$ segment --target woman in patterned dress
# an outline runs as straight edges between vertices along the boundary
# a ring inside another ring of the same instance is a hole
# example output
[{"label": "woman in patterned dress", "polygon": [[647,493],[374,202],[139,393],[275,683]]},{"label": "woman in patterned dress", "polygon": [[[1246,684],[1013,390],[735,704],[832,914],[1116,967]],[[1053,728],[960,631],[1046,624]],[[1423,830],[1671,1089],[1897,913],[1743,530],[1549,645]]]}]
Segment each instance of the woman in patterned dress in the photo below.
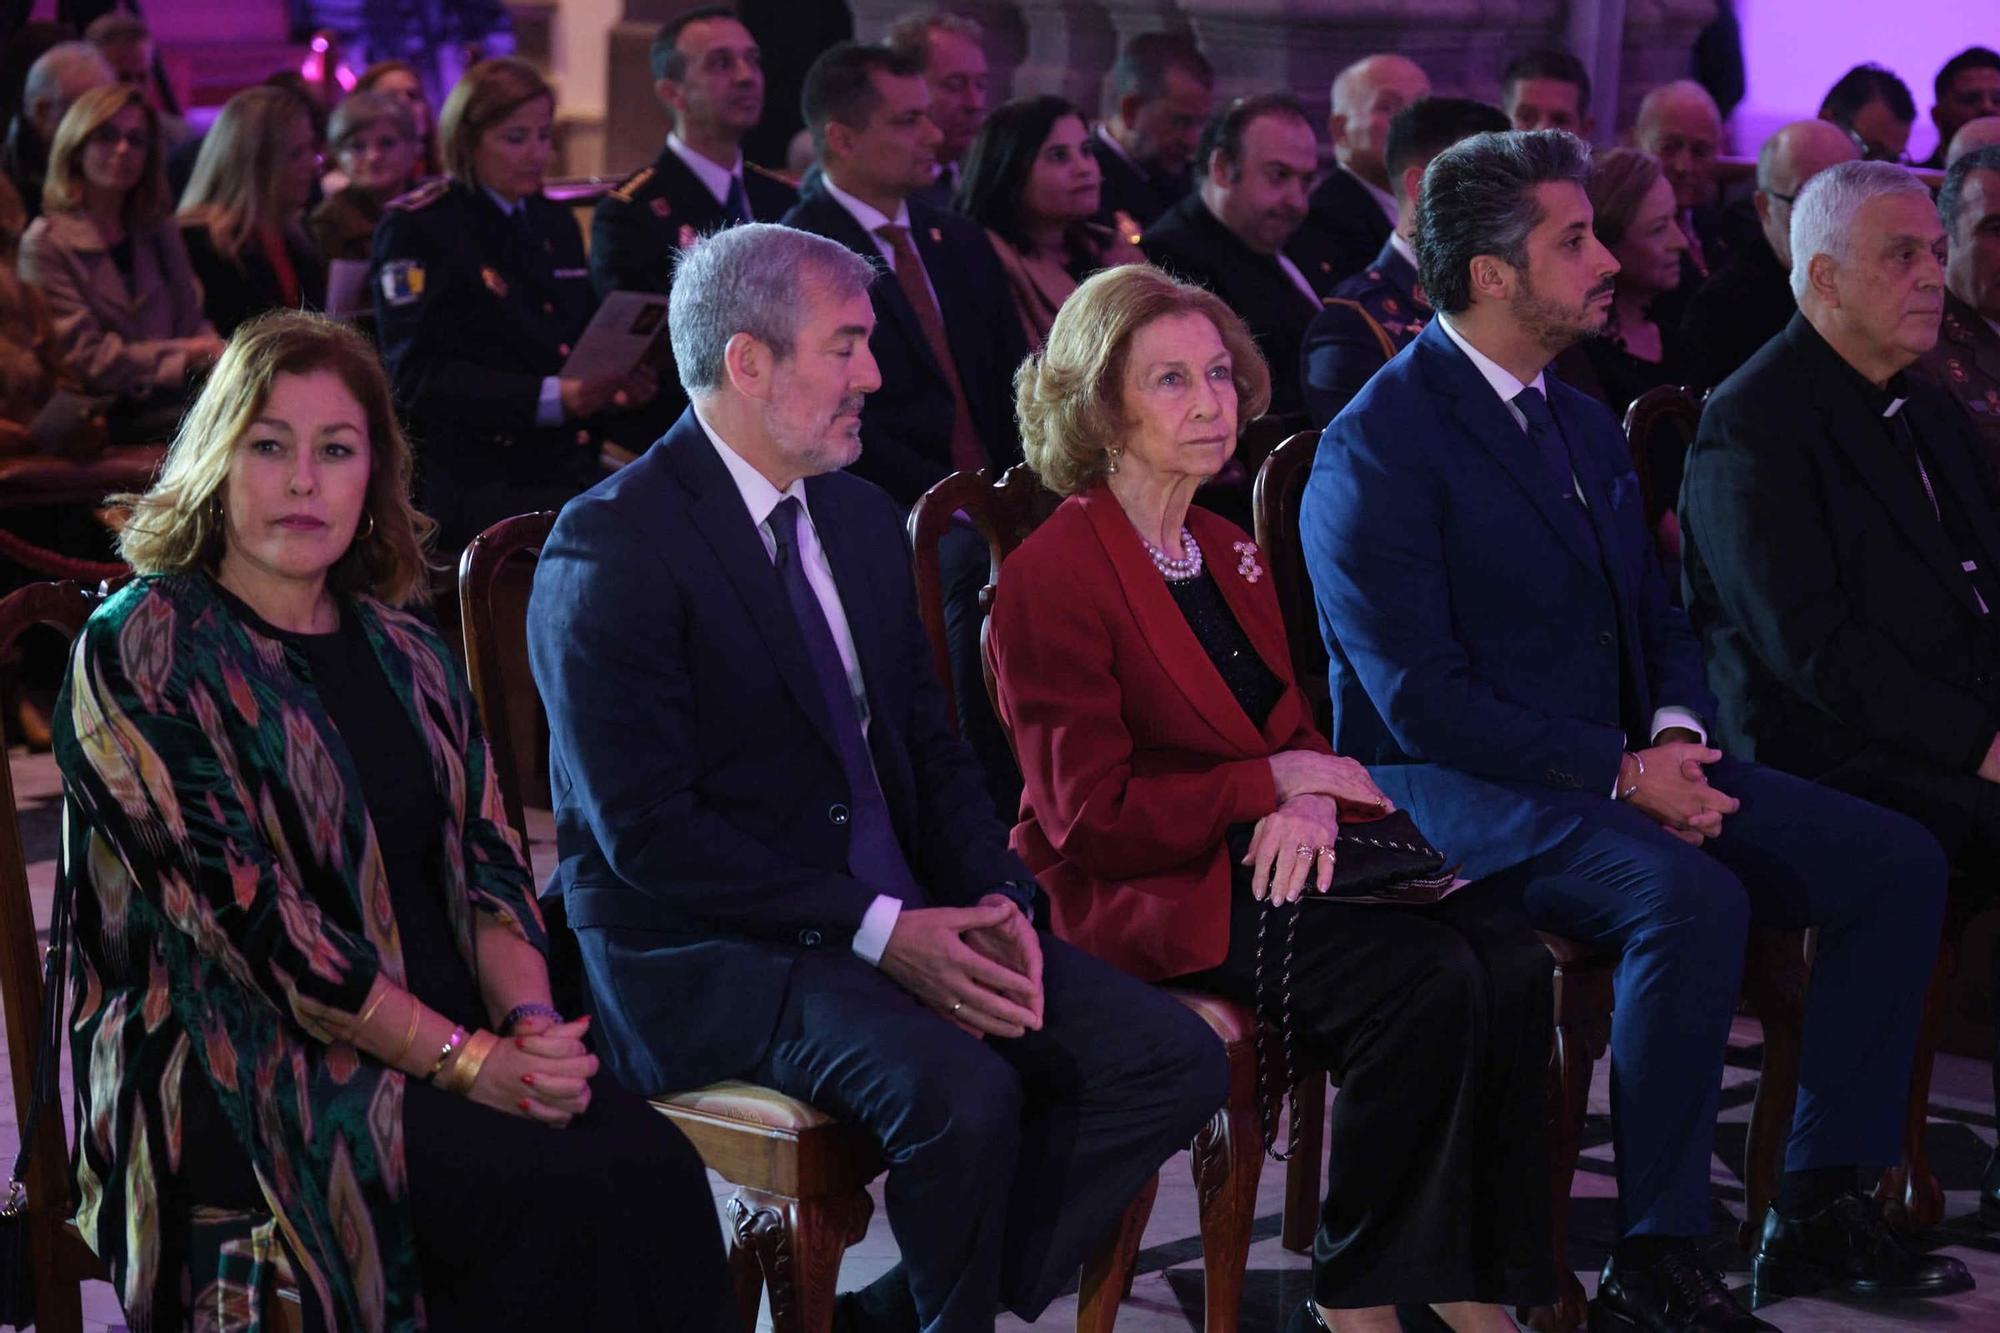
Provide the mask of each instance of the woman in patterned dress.
[{"label": "woman in patterned dress", "polygon": [[58,711],[56,749],[65,784],[62,891],[75,893],[76,947],[70,970],[78,1111],[78,1226],[111,1270],[133,1330],[259,1328],[265,1285],[280,1271],[296,1281],[310,1328],[361,1330],[560,1328],[709,1330],[730,1322],[718,1227],[701,1162],[675,1129],[638,1100],[596,1081],[586,1018],[566,1022],[552,1006],[543,930],[521,846],[507,823],[472,703],[445,640],[407,607],[424,594],[428,524],[408,503],[410,456],[373,351],[354,332],[316,316],[280,313],[240,331],[192,408],[153,489],[137,499],[120,543],[137,576],[97,610],[78,641]]}]

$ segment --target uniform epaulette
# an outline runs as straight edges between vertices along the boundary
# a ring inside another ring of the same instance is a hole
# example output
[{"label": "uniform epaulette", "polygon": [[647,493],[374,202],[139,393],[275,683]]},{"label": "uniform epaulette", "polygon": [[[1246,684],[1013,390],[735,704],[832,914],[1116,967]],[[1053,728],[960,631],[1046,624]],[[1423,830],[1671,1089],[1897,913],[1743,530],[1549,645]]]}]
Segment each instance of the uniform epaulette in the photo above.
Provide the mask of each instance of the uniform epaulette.
[{"label": "uniform epaulette", "polygon": [[632,203],[638,191],[654,176],[656,168],[649,164],[624,180],[620,185],[609,192],[609,197],[624,203]]},{"label": "uniform epaulette", "polygon": [[775,182],[782,184],[795,191],[799,189],[800,183],[799,179],[788,174],[747,161],[744,164],[747,169]]},{"label": "uniform epaulette", "polygon": [[387,207],[406,211],[422,209],[443,198],[449,189],[449,181],[444,178],[437,178],[426,182],[390,201]]}]

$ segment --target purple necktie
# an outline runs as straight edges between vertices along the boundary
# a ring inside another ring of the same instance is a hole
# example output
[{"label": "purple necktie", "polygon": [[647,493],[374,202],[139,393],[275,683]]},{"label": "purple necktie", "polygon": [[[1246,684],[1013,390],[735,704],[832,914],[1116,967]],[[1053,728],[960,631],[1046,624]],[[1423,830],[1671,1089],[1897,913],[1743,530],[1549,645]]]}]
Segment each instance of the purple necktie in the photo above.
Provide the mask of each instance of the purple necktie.
[{"label": "purple necktie", "polygon": [[827,708],[850,795],[848,867],[851,874],[872,888],[898,898],[914,908],[925,900],[902,852],[873,768],[847,672],[822,606],[802,567],[797,529],[805,514],[797,498],[786,497],[773,509],[767,521],[775,546],[774,559]]}]

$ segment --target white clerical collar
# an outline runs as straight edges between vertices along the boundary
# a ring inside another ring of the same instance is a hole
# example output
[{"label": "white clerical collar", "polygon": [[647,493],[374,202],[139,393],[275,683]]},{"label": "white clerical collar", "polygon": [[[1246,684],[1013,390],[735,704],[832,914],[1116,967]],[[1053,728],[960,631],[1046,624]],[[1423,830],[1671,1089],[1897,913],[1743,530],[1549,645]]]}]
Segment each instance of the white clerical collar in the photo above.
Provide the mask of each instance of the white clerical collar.
[{"label": "white clerical collar", "polygon": [[1393,227],[1399,223],[1399,208],[1393,194],[1380,188],[1343,165],[1339,169],[1346,172],[1373,197]]},{"label": "white clerical collar", "polygon": [[726,205],[733,183],[740,183],[742,179],[743,159],[740,150],[732,167],[725,169],[691,148],[674,132],[670,132],[666,145],[692,171],[718,204]]},{"label": "white clerical collar", "polygon": [[1531,383],[1525,383],[1471,344],[1455,327],[1451,319],[1440,311],[1437,322],[1447,336],[1464,352],[1502,401],[1511,406],[1513,400],[1525,388],[1532,387],[1546,396],[1545,372],[1538,372]]},{"label": "white clerical collar", "polygon": [[694,410],[698,421],[732,478],[755,526],[761,528],[779,503],[786,498],[795,498],[809,515],[803,476],[782,491],[777,488],[752,465],[725,442],[696,406]]},{"label": "white clerical collar", "polygon": [[821,180],[827,191],[872,238],[882,226],[894,225],[909,229],[910,221],[907,200],[899,200],[896,215],[892,218],[873,206],[848,193],[836,185],[829,174],[822,172]]},{"label": "white clerical collar", "polygon": [[1418,267],[1417,257],[1410,243],[1401,235],[1400,231],[1393,231],[1390,237],[1390,244],[1395,253],[1404,259],[1414,269]]}]

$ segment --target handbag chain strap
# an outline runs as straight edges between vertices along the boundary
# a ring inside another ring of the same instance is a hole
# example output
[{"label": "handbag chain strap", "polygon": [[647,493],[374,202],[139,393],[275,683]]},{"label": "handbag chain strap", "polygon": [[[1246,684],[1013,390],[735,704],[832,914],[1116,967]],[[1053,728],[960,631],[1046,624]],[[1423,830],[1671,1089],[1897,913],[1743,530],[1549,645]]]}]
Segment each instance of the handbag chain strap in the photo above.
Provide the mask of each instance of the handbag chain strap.
[{"label": "handbag chain strap", "polygon": [[[1301,1128],[1297,1105],[1297,1085],[1293,1015],[1293,966],[1297,927],[1303,904],[1294,900],[1286,913],[1278,1002],[1274,1018],[1267,1012],[1266,938],[1274,911],[1284,911],[1265,901],[1260,910],[1254,957],[1253,983],[1255,1084],[1257,1109],[1264,1152],[1275,1161],[1286,1162],[1298,1151]],[[1284,1151],[1277,1150],[1279,1101],[1271,1096],[1266,1050],[1268,1031],[1275,1029],[1281,1067],[1283,1108],[1289,1112],[1289,1131]]]},{"label": "handbag chain strap", "polygon": [[72,894],[64,876],[58,877],[52,906],[49,939],[44,962],[44,984],[30,1103],[4,1204],[0,1204],[0,1216],[16,1216],[26,1207],[26,1173],[44,1105],[55,1098],[66,996],[62,965],[68,951],[73,925],[71,905]]}]

